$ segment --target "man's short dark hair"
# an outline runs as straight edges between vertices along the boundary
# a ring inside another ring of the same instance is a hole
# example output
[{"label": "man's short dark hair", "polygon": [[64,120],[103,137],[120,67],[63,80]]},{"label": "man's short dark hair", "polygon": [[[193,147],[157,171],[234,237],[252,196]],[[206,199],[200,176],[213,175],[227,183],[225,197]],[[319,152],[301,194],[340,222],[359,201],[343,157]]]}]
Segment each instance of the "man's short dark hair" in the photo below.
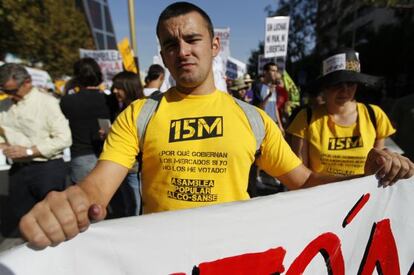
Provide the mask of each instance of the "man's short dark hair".
[{"label": "man's short dark hair", "polygon": [[145,82],[147,83],[151,81],[153,81],[159,78],[160,76],[165,74],[165,70],[164,69],[161,65],[157,64],[152,64],[149,68],[146,78],[145,77]]},{"label": "man's short dark hair", "polygon": [[211,38],[215,37],[214,36],[214,28],[211,20],[207,13],[199,7],[191,3],[185,2],[176,2],[166,7],[159,16],[156,28],[157,35],[159,38],[159,30],[161,23],[171,18],[176,17],[187,14],[191,12],[196,12],[200,14],[205,21]]},{"label": "man's short dark hair", "polygon": [[98,64],[94,59],[87,57],[81,59],[75,63],[73,68],[74,70],[74,74],[76,81],[76,83],[80,85],[82,87],[93,86],[97,86],[101,84],[103,80],[103,76],[102,75],[101,70]]},{"label": "man's short dark hair", "polygon": [[265,64],[263,68],[264,71],[269,71],[270,69],[270,67],[275,66],[277,67],[276,63],[272,62],[269,62]]}]

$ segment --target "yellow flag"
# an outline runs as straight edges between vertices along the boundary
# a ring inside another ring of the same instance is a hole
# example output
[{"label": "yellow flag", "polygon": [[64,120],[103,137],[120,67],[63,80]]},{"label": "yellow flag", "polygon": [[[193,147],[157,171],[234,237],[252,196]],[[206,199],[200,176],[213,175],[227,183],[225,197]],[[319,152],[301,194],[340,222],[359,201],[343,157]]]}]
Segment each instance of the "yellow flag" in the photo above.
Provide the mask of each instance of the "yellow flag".
[{"label": "yellow flag", "polygon": [[289,102],[290,102],[288,110],[287,109],[288,114],[290,114],[293,108],[294,108],[300,105],[300,93],[298,88],[286,70],[283,73],[283,80],[286,91],[287,90],[289,97]]},{"label": "yellow flag", "polygon": [[136,73],[138,72],[135,62],[132,48],[130,46],[128,38],[124,38],[119,44],[118,42],[118,49],[121,55],[126,72],[127,71],[133,72]]}]

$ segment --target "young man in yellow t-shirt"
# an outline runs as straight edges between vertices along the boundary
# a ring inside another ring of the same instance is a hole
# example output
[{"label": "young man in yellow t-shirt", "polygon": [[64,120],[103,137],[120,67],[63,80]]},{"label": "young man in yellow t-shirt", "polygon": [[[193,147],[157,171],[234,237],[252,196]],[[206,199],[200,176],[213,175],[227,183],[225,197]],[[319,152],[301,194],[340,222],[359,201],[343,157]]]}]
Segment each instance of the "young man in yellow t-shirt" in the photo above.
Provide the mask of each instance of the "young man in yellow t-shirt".
[{"label": "young man in yellow t-shirt", "polygon": [[[157,26],[157,33],[161,47],[161,53],[164,63],[178,84],[165,94],[147,128],[143,148],[143,166],[144,212],[151,212],[178,209],[244,199],[248,199],[247,191],[248,171],[255,158],[255,141],[245,114],[238,108],[230,97],[216,90],[212,70],[212,61],[220,49],[220,40],[214,36],[211,21],[205,12],[193,4],[180,2],[169,5],[161,14]],[[20,222],[20,230],[31,245],[40,248],[57,244],[73,237],[82,231],[86,230],[91,220],[102,220],[106,215],[105,207],[132,165],[139,148],[135,121],[145,101],[137,101],[129,106],[117,119],[108,137],[102,156],[95,169],[81,183],[62,192],[51,193],[31,210]],[[301,163],[285,142],[276,126],[267,115],[259,111],[263,120],[266,133],[261,147],[261,155],[256,161],[257,165],[271,175],[276,176],[291,190],[336,181],[342,178],[321,175],[312,172]],[[410,177],[414,172],[414,165],[405,159],[387,152],[372,150],[365,166],[365,174],[372,174],[380,169],[383,183],[389,184],[400,178]]]}]

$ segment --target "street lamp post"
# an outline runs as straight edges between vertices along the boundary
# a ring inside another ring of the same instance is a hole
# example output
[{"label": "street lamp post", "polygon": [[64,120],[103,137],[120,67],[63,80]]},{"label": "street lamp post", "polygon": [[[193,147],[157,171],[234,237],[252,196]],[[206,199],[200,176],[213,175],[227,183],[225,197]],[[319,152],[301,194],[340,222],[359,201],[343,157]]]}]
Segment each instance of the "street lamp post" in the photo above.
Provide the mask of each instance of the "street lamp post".
[{"label": "street lamp post", "polygon": [[130,35],[131,45],[134,52],[134,59],[136,64],[137,70],[138,76],[139,74],[139,68],[138,57],[137,59],[138,53],[136,40],[135,23],[135,0],[128,0],[129,18],[130,31]]}]

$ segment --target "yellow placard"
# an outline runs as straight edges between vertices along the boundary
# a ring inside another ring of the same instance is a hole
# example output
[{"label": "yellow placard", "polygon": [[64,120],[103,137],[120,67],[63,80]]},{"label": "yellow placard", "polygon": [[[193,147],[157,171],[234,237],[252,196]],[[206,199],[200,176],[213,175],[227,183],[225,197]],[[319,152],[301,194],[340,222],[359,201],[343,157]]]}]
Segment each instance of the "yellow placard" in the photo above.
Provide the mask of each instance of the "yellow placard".
[{"label": "yellow placard", "polygon": [[137,73],[138,71],[134,60],[134,56],[133,51],[130,45],[128,38],[124,38],[121,42],[118,43],[118,49],[121,55],[126,72],[127,71]]}]

